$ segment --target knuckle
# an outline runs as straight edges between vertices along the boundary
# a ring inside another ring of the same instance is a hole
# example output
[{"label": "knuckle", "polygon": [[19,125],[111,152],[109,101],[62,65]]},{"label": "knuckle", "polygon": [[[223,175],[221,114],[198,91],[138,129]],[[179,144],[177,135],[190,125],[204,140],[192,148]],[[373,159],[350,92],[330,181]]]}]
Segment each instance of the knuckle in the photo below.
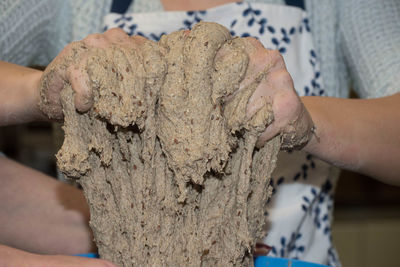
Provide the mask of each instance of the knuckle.
[{"label": "knuckle", "polygon": [[95,34],[90,34],[82,40],[84,41],[88,41],[99,40],[104,38],[102,34],[98,33],[93,33]]},{"label": "knuckle", "polygon": [[60,63],[60,61],[66,60],[64,59],[69,56],[73,56],[74,58],[78,58],[87,48],[86,44],[82,41],[75,41],[66,45],[62,51],[58,54],[54,61],[56,65]]},{"label": "knuckle", "polygon": [[252,37],[246,37],[244,38],[246,42],[250,44],[253,48],[257,50],[262,49],[264,49],[264,47],[260,41],[256,38]]},{"label": "knuckle", "polygon": [[78,47],[82,43],[79,41],[75,41],[66,45],[63,49],[57,56],[56,58],[58,59],[63,58],[71,53],[72,53],[72,51]]},{"label": "knuckle", "polygon": [[139,35],[134,35],[136,36],[132,36],[131,39],[136,42],[140,44],[148,41],[149,40],[144,37]]},{"label": "knuckle", "polygon": [[127,39],[128,37],[127,33],[123,30],[122,29],[117,27],[118,28],[114,28],[107,30],[104,34],[105,38],[106,38],[112,41],[123,41]]},{"label": "knuckle", "polygon": [[279,55],[281,55],[279,51],[275,49],[267,49],[267,50],[271,55],[273,57],[279,57]]},{"label": "knuckle", "polygon": [[276,63],[280,63],[284,62],[284,60],[282,54],[277,50],[267,50],[267,53],[269,53],[272,60]]},{"label": "knuckle", "polygon": [[113,28],[109,29],[105,32],[103,33],[106,35],[114,34],[117,35],[126,35],[125,31],[118,27]]},{"label": "knuckle", "polygon": [[82,40],[83,43],[89,46],[99,46],[107,42],[106,39],[103,34],[98,33],[94,33],[89,35]]},{"label": "knuckle", "polygon": [[246,37],[244,38],[253,43],[259,43],[259,40],[253,37],[249,36],[250,37]]},{"label": "knuckle", "polygon": [[66,53],[72,50],[76,45],[76,43],[79,43],[76,41],[74,42],[72,42],[66,45],[62,51],[61,53]]},{"label": "knuckle", "polygon": [[272,82],[281,83],[279,84],[284,83],[291,82],[292,79],[289,73],[286,69],[277,69],[271,73],[271,77],[270,78]]}]

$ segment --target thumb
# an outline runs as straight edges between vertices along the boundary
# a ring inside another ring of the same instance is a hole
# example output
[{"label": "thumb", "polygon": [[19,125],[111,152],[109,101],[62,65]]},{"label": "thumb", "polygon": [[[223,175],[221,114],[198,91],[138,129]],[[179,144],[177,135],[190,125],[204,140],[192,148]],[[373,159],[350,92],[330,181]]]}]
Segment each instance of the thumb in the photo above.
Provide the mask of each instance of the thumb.
[{"label": "thumb", "polygon": [[[67,68],[67,77],[71,85],[71,86],[75,93],[74,96],[75,107],[78,111],[82,112],[86,112],[92,107],[93,103],[93,93],[89,85],[89,77],[82,63],[78,65],[74,65]],[[85,58],[82,62],[86,62]]]},{"label": "thumb", "polygon": [[268,125],[266,129],[259,137],[256,143],[256,147],[259,148],[263,147],[267,141],[271,139],[277,135],[280,134],[281,131],[277,124],[279,124],[275,121]]}]

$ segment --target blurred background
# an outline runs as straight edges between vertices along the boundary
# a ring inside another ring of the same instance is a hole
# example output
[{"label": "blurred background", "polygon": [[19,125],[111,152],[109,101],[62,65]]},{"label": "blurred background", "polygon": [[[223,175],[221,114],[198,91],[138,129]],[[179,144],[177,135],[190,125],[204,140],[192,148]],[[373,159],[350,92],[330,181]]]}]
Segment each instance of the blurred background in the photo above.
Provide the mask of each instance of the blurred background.
[{"label": "blurred background", "polygon": [[[398,259],[400,252],[400,198],[400,187],[389,186],[376,181],[371,178],[346,171],[342,171],[335,197],[335,218],[333,228],[333,240],[339,253],[339,256],[344,267],[400,266]],[[41,171],[55,177],[56,173],[55,153],[62,144],[62,133],[59,129],[60,125],[45,123],[31,123],[33,124],[4,127],[0,129],[0,148],[7,156],[16,160],[21,163]],[[54,135],[61,135],[55,139]]]}]

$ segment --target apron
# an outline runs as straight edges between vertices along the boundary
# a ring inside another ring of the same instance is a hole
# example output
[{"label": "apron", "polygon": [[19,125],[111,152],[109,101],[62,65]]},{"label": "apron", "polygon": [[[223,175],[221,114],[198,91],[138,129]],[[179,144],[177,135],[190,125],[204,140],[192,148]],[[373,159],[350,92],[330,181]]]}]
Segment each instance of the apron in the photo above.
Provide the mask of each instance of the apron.
[{"label": "apron", "polygon": [[[325,96],[322,79],[317,56],[315,52],[308,19],[305,12],[299,8],[282,5],[243,2],[228,4],[202,11],[170,11],[126,14],[110,13],[104,17],[104,30],[118,26],[130,35],[140,35],[152,40],[158,41],[162,35],[183,29],[189,29],[199,21],[212,21],[223,25],[229,29],[232,35],[242,37],[251,36],[260,40],[265,47],[271,49],[278,49],[283,56],[288,70],[292,77],[297,93],[301,96],[310,95]],[[267,214],[268,218],[267,227],[268,235],[263,239],[264,243],[272,247],[268,256],[272,256],[297,259],[334,266],[340,266],[336,252],[332,245],[331,228],[333,205],[333,194],[338,172],[328,164],[302,152],[280,152],[278,159],[278,165],[272,177],[273,195],[269,201]]]}]

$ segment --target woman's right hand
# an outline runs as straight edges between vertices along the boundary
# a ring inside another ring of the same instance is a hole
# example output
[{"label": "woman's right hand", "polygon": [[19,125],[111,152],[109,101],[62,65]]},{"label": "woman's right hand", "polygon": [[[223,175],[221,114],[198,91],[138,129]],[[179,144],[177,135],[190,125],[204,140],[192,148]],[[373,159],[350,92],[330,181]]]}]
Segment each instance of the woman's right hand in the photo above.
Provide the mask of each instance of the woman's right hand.
[{"label": "woman's right hand", "polygon": [[43,73],[39,87],[40,93],[40,109],[51,119],[63,119],[62,108],[60,98],[60,93],[66,84],[70,84],[75,93],[74,98],[75,106],[78,111],[83,112],[87,111],[93,106],[93,94],[91,88],[91,83],[87,68],[88,60],[99,49],[105,51],[116,46],[128,57],[132,50],[138,50],[146,39],[140,36],[130,37],[122,30],[118,28],[107,30],[104,34],[93,34],[89,35],[83,40],[68,44],[62,51],[49,65]]}]

